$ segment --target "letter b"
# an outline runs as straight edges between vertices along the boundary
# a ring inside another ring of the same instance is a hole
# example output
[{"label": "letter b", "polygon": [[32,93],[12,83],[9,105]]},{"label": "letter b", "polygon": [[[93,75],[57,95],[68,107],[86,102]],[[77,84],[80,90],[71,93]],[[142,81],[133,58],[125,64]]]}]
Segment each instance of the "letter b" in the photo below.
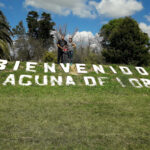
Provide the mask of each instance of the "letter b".
[{"label": "letter b", "polygon": [[5,70],[6,66],[8,62],[7,60],[1,60],[0,58],[0,70]]}]

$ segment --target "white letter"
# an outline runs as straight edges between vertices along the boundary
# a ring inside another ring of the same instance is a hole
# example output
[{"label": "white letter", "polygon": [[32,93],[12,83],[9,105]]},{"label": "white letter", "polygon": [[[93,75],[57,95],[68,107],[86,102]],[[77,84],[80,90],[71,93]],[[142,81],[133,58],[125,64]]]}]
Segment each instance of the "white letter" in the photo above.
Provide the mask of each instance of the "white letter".
[{"label": "white letter", "polygon": [[117,83],[121,83],[120,84],[123,88],[126,87],[121,80],[117,77],[116,80],[119,82]]},{"label": "white letter", "polygon": [[32,79],[32,76],[30,75],[21,75],[19,79],[19,85],[24,86],[28,86],[32,85],[32,82],[31,81],[27,81],[27,83],[23,83],[24,78],[27,78]]},{"label": "white letter", "polygon": [[13,71],[17,71],[19,67],[20,63],[20,61],[16,61],[16,62],[14,66]]},{"label": "white letter", "polygon": [[71,85],[75,85],[75,83],[72,77],[71,76],[67,76],[66,80],[66,84],[67,86]]},{"label": "white letter", "polygon": [[36,68],[34,67],[38,64],[35,62],[27,62],[26,65],[26,71],[31,72],[36,72],[36,70],[31,70]]},{"label": "white letter", "polygon": [[6,60],[1,60],[0,58],[0,70],[5,70],[6,66],[6,64],[9,62]]},{"label": "white letter", "polygon": [[120,68],[123,74],[128,75],[132,75],[133,74],[129,68],[127,67],[120,66]]},{"label": "white letter", "polygon": [[44,63],[44,71],[46,74],[49,70],[53,73],[56,73],[55,66],[54,62],[51,67],[50,65],[49,67],[48,63]]},{"label": "white letter", "polygon": [[[84,79],[86,86],[92,86],[90,87],[95,86],[97,85],[96,81],[94,77],[84,77]],[[91,84],[89,80],[93,81],[92,82]]]},{"label": "white letter", "polygon": [[140,83],[138,79],[130,78],[129,81],[132,85],[133,87],[138,88],[142,88],[143,87],[141,83]]},{"label": "white letter", "polygon": [[99,84],[102,86],[104,85],[105,81],[102,80],[105,79],[109,79],[106,77],[98,77]]},{"label": "white letter", "polygon": [[117,74],[117,71],[111,66],[109,66],[109,67],[114,74]]},{"label": "white letter", "polygon": [[77,72],[83,74],[89,73],[85,70],[86,65],[84,64],[76,64]]},{"label": "white letter", "polygon": [[4,82],[3,85],[5,86],[9,83],[14,86],[15,84],[15,78],[14,74],[10,74]]},{"label": "white letter", "polygon": [[50,78],[51,86],[55,86],[55,82],[56,83],[60,86],[62,85],[62,76],[58,76],[58,78],[57,80],[55,76],[51,76]]},{"label": "white letter", "polygon": [[94,72],[95,71],[98,75],[99,72],[103,74],[105,74],[105,73],[104,69],[102,65],[99,65],[99,67],[95,65],[93,65]]},{"label": "white letter", "polygon": [[139,74],[140,74],[144,76],[148,76],[149,75],[147,71],[142,67],[135,67]]},{"label": "white letter", "polygon": [[36,75],[35,78],[35,83],[40,86],[44,86],[48,85],[48,80],[47,75],[44,75],[43,79],[43,83],[39,83],[39,75]]},{"label": "white letter", "polygon": [[150,80],[148,79],[140,79],[143,83],[146,88],[150,88]]},{"label": "white letter", "polygon": [[67,62],[66,66],[62,63],[60,63],[60,65],[64,71],[65,73],[69,73],[70,71],[70,64],[68,63]]}]

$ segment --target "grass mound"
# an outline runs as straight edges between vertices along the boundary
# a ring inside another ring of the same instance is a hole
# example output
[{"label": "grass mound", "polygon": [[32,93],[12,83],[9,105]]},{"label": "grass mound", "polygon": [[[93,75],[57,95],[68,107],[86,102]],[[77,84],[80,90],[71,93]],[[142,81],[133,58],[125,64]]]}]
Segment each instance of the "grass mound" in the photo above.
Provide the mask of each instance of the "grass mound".
[{"label": "grass mound", "polygon": [[[90,64],[87,69],[91,71],[86,75],[95,77],[102,76],[110,77],[110,82],[103,86],[90,87],[82,86],[70,86],[68,87],[64,85],[60,86],[45,86],[43,87],[34,85],[27,87],[19,86],[17,83],[16,86],[9,85],[5,86],[0,85],[0,149],[3,150],[81,150],[150,150],[150,89],[146,88],[137,89],[133,87],[128,83],[126,83],[129,77],[133,77],[138,79],[143,78],[135,71],[133,66],[128,66],[133,70],[134,74],[130,76],[125,76],[119,71],[118,66],[113,66],[119,73],[115,75],[108,70],[108,66],[104,66],[107,72],[105,75],[99,75],[92,71]],[[24,71],[25,64],[23,63],[18,72],[13,72],[12,69],[13,63],[10,63],[7,69],[0,73],[0,84],[4,81],[9,74],[14,73],[17,79],[20,74],[32,74],[34,77],[34,73],[28,73]],[[77,75],[73,65],[73,70],[71,73],[76,81],[82,83],[81,78],[82,80],[83,75]],[[127,88],[123,88],[114,80],[116,76],[119,77],[123,82],[127,84]],[[44,75],[42,64],[40,64],[37,70],[39,71],[35,74]],[[66,76],[66,74],[58,67],[56,75]],[[52,75],[50,72],[46,75]],[[150,69],[146,68],[149,72]]]}]

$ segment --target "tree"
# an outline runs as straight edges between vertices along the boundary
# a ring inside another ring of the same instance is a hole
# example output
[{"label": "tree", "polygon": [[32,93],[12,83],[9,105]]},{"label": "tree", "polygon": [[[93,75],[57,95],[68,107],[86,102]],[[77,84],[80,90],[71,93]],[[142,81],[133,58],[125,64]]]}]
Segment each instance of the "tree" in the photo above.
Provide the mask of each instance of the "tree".
[{"label": "tree", "polygon": [[26,19],[28,24],[28,41],[30,46],[31,58],[31,59],[38,60],[42,60],[42,58],[44,54],[53,44],[54,38],[52,34],[52,31],[54,31],[54,27],[55,23],[52,21],[51,16],[50,14],[43,12],[40,17],[39,14],[35,11],[30,11],[28,14]]},{"label": "tree", "polygon": [[2,11],[0,11],[0,58],[3,58],[10,59],[10,55],[9,46],[12,45],[12,40],[10,36],[11,36],[11,32],[10,27]]},{"label": "tree", "polygon": [[26,34],[25,28],[22,21],[20,21],[18,25],[14,28],[12,30],[14,37],[15,35],[17,39],[23,38],[27,35]]},{"label": "tree", "polygon": [[13,48],[14,50],[14,59],[18,59],[23,61],[27,61],[31,59],[30,52],[30,48],[27,35],[25,29],[25,28],[22,21],[20,21],[18,25],[14,28],[12,29],[14,37],[15,37],[15,40]]},{"label": "tree", "polygon": [[39,26],[39,32],[38,30],[39,35],[38,37],[41,41],[42,39],[43,47],[45,48],[49,48],[52,44],[53,46],[53,38],[54,38],[52,34],[51,35],[51,31],[54,31],[54,28],[53,28],[55,24],[56,23],[52,22],[51,15],[44,12],[43,11],[41,18],[38,22]]},{"label": "tree", "polygon": [[126,18],[115,19],[111,21],[107,24],[103,26],[100,32],[100,36],[104,37],[103,38],[102,43],[103,49],[102,54],[105,58],[106,62],[111,63],[115,63],[119,64],[123,63],[124,64],[143,65],[148,65],[150,59],[149,48],[150,50],[150,45],[149,38],[147,34],[142,32],[138,24],[135,20],[130,17],[124,17]]},{"label": "tree", "polygon": [[29,31],[28,32],[29,36],[35,39],[38,39],[38,32],[39,28],[38,19],[39,16],[37,12],[35,11],[30,11],[28,14],[26,19],[28,26]]},{"label": "tree", "polygon": [[13,29],[13,33],[15,36],[14,49],[15,59],[18,59],[23,61],[36,60],[38,61],[42,59],[43,56],[45,51],[46,51],[43,47],[41,41],[37,40],[36,39],[29,36],[30,35],[26,33],[25,28],[22,21],[20,21],[18,25],[14,28]]},{"label": "tree", "polygon": [[55,23],[53,21],[52,23],[51,15],[47,13],[43,12],[40,18],[39,17],[38,13],[35,11],[31,11],[28,13],[27,20],[26,18],[28,25],[29,32],[28,30],[29,37],[42,42],[44,48],[49,48],[52,44],[53,46],[53,38],[54,38],[52,34],[51,33],[53,30],[54,32],[54,27]]}]

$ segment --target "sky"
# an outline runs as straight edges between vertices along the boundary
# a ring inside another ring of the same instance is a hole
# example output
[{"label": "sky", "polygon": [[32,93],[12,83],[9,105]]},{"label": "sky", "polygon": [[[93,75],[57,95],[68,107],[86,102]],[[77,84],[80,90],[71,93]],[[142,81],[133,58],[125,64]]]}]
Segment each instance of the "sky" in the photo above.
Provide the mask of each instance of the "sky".
[{"label": "sky", "polygon": [[43,12],[44,11],[51,14],[52,18],[52,19],[56,24],[57,26],[65,24],[67,24],[69,33],[73,33],[73,32],[77,27],[79,31],[78,35],[79,34],[80,34],[84,37],[88,35],[91,36],[95,36],[95,34],[99,32],[100,28],[110,20],[116,18],[128,16],[132,16],[135,20],[136,19],[139,24],[139,25],[142,30],[150,35],[150,1],[148,0],[0,0],[0,10],[2,10],[7,19],[11,26],[11,27],[15,27],[19,22],[19,21],[23,21],[26,28],[27,28],[26,19],[26,17],[29,11],[34,10],[39,12],[39,14]]}]

